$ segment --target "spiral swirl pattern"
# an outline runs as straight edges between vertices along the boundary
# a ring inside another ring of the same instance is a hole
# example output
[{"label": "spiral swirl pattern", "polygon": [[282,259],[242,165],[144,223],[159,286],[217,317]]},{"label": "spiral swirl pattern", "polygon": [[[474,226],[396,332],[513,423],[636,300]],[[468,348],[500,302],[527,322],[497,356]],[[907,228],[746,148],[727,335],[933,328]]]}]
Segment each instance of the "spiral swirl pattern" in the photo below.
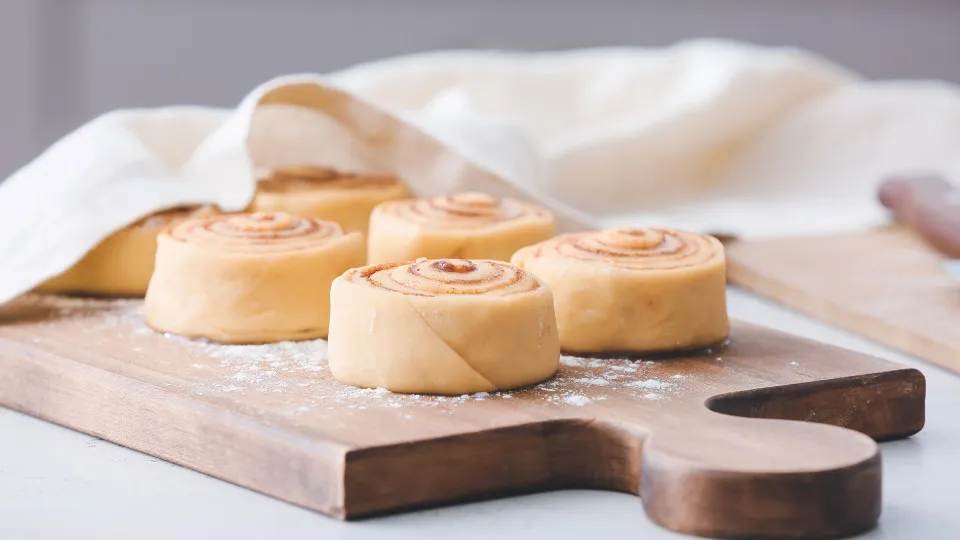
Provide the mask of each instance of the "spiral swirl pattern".
[{"label": "spiral swirl pattern", "polygon": [[424,199],[397,201],[381,206],[382,211],[404,220],[436,228],[453,229],[465,229],[480,228],[526,217],[549,218],[548,212],[544,209],[509,198],[497,199],[486,194],[475,192],[466,192]]},{"label": "spiral swirl pattern", "polygon": [[175,240],[220,251],[248,253],[283,252],[316,247],[344,236],[343,230],[337,223],[312,219],[301,218],[278,212],[260,212],[251,214],[226,215],[185,222],[168,230],[167,234]]},{"label": "spiral swirl pattern", "polygon": [[210,205],[205,205],[201,206],[179,206],[160,211],[145,217],[131,225],[130,228],[141,230],[158,230],[165,229],[183,221],[194,219],[199,219],[215,215],[218,213],[215,207]]},{"label": "spiral swirl pattern", "polygon": [[578,260],[608,264],[631,270],[664,270],[679,269],[701,265],[715,259],[723,259],[722,243],[710,236],[669,229],[648,228],[640,229],[623,228],[563,235],[532,247],[532,258],[539,258],[553,254]]},{"label": "spiral swirl pattern", "polygon": [[541,287],[540,281],[529,273],[513,265],[499,261],[452,259],[419,259],[412,263],[394,263],[368,266],[351,270],[344,276],[348,281],[365,283],[370,286],[407,295],[431,297],[449,295],[485,295],[504,296],[532,292]]},{"label": "spiral swirl pattern", "polygon": [[294,192],[321,189],[352,189],[381,188],[399,184],[400,180],[395,176],[387,174],[368,174],[344,172],[329,168],[309,165],[297,165],[274,169],[268,176],[260,180],[258,189],[265,192],[274,193]]}]

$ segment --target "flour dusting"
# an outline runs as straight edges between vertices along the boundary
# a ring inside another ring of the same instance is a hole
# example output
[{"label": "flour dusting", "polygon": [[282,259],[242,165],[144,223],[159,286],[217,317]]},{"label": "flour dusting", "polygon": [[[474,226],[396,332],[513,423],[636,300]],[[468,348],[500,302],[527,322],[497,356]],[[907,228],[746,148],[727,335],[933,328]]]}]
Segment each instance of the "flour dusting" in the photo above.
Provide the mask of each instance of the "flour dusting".
[{"label": "flour dusting", "polygon": [[573,382],[590,386],[611,386],[611,381],[601,378],[574,378]]},{"label": "flour dusting", "polygon": [[669,388],[674,385],[667,382],[655,379],[648,379],[646,380],[634,381],[627,383],[627,386],[646,389],[664,389]]},{"label": "flour dusting", "polygon": [[[308,341],[292,342],[288,341],[261,345],[225,345],[164,334],[165,338],[179,341],[208,357],[217,360],[220,367],[233,372],[228,377],[220,391],[252,390],[259,392],[281,392],[293,386],[300,387],[313,386],[321,382],[314,377],[308,377],[327,370],[326,363],[327,341],[318,339]],[[218,391],[216,384],[203,386],[205,391]],[[205,369],[204,364],[191,364],[196,369]]]},{"label": "flour dusting", "polygon": [[563,398],[563,402],[570,405],[578,406],[582,406],[591,403],[591,399],[585,396],[579,395],[573,395]]},{"label": "flour dusting", "polygon": [[[48,316],[52,324],[59,318],[83,318],[82,329],[92,339],[122,339],[140,362],[155,362],[182,379],[187,389],[201,395],[229,395],[254,393],[261,396],[253,401],[261,404],[255,415],[272,411],[293,417],[301,415],[326,415],[346,409],[356,411],[395,409],[403,411],[395,417],[400,421],[417,421],[417,410],[432,409],[442,413],[453,413],[457,408],[494,400],[521,400],[529,406],[564,407],[588,407],[607,400],[665,400],[699,383],[696,376],[676,372],[670,361],[583,358],[566,355],[560,358],[560,369],[553,378],[531,387],[501,392],[482,392],[460,396],[397,394],[382,388],[359,388],[341,384],[332,379],[327,360],[327,342],[323,339],[255,345],[228,345],[168,334],[157,334],[144,323],[141,300],[115,300],[29,295],[26,301],[30,308]],[[375,311],[369,319],[369,331],[374,332],[378,323]],[[167,355],[145,357],[145,352],[159,349]],[[185,353],[189,361],[180,364],[171,360]]]},{"label": "flour dusting", "polygon": [[327,345],[324,340],[285,342],[263,345],[224,345],[170,336],[214,360],[230,373],[222,383],[203,386],[202,392],[237,392],[243,390],[261,393],[280,393],[300,387],[308,387],[309,403],[293,408],[290,414],[296,415],[318,410],[335,410],[343,407],[354,410],[435,408],[445,413],[466,404],[492,399],[512,399],[520,395],[550,406],[571,406],[580,407],[624,395],[646,400],[662,400],[678,390],[679,381],[688,377],[679,373],[656,378],[657,363],[622,359],[600,359],[563,356],[559,373],[549,380],[529,388],[502,392],[483,392],[458,396],[442,396],[393,393],[383,388],[360,388],[339,384],[330,377],[326,358]]},{"label": "flour dusting", "polygon": [[47,322],[51,323],[63,318],[95,318],[97,324],[87,327],[91,330],[101,330],[107,328],[125,326],[132,327],[132,333],[141,335],[153,332],[143,323],[142,308],[142,300],[136,299],[121,299],[91,298],[36,294],[32,294],[13,301],[19,305],[51,315]]}]

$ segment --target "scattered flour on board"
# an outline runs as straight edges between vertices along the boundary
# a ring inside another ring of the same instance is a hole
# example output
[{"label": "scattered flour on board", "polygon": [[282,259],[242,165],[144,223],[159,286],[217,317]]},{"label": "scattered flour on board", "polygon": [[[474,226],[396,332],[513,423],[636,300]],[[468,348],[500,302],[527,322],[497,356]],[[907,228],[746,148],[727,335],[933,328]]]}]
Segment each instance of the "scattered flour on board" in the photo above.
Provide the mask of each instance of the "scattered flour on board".
[{"label": "scattered flour on board", "polygon": [[645,380],[640,380],[627,383],[627,386],[646,389],[655,389],[659,390],[669,388],[674,384],[656,379],[647,379]]},{"label": "scattered flour on board", "polygon": [[290,414],[301,414],[315,410],[343,408],[362,410],[381,408],[437,408],[445,413],[466,403],[496,398],[511,399],[517,396],[525,396],[548,405],[580,407],[618,395],[627,394],[639,399],[660,400],[676,392],[681,381],[689,376],[681,374],[654,375],[661,367],[655,362],[650,363],[625,359],[596,359],[565,356],[561,358],[562,369],[554,378],[527,389],[501,392],[483,392],[459,396],[442,396],[393,393],[383,388],[358,388],[340,384],[330,378],[326,358],[326,342],[322,340],[299,342],[286,342],[264,345],[222,345],[175,337],[169,337],[188,343],[232,373],[220,386],[205,387],[204,391],[236,392],[242,390],[265,393],[270,392],[282,393],[292,387],[308,387],[309,403],[299,403]]},{"label": "scattered flour on board", "polygon": [[563,401],[564,403],[577,406],[582,406],[588,404],[593,400],[585,396],[581,395],[572,395],[564,398]]},{"label": "scattered flour on board", "polygon": [[602,378],[576,378],[571,380],[575,381],[573,382],[590,386],[609,386],[612,384],[609,380]]},{"label": "scattered flour on board", "polygon": [[132,334],[145,334],[153,332],[143,323],[142,308],[142,300],[136,299],[118,299],[90,298],[37,294],[30,294],[13,301],[11,305],[18,303],[52,314],[49,322],[55,322],[60,319],[69,317],[74,318],[95,318],[96,324],[88,326],[87,330],[101,330],[114,327],[133,327]]},{"label": "scattered flour on board", "polygon": [[[194,389],[198,394],[253,392],[263,394],[270,403],[283,405],[284,414],[295,415],[347,409],[363,410],[378,408],[409,409],[402,419],[416,419],[415,408],[436,408],[442,412],[448,412],[463,404],[485,400],[522,398],[552,406],[583,406],[621,395],[631,396],[635,399],[661,400],[682,390],[693,376],[671,372],[668,362],[621,359],[601,359],[564,356],[560,359],[561,369],[554,378],[529,388],[503,392],[483,392],[461,396],[444,396],[396,394],[382,388],[364,389],[340,384],[331,378],[327,361],[327,344],[325,340],[274,343],[261,345],[227,345],[163,334],[164,340],[184,345],[190,356],[189,368],[196,378]],[[88,327],[91,334],[113,329],[142,342],[130,348],[136,353],[156,347],[157,334],[144,323],[141,300],[112,300],[30,295],[30,302],[59,316],[89,317],[98,321]],[[370,321],[371,329],[376,323],[373,315]]]}]

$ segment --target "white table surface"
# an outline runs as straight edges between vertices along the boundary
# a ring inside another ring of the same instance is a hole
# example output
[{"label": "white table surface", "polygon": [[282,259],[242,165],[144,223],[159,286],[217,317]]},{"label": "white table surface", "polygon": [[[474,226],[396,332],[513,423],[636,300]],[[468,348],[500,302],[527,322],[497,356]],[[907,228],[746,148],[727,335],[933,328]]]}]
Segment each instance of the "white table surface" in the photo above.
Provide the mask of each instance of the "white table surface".
[{"label": "white table surface", "polygon": [[[646,519],[638,498],[629,495],[594,491],[563,491],[482,502],[350,523],[340,522],[116,445],[0,408],[0,538],[5,540],[88,539],[111,540],[232,539],[418,539],[435,537],[499,539],[522,538],[579,539],[612,538],[618,535],[649,540],[685,537],[659,528]],[[928,379],[926,428],[911,439],[881,444],[884,463],[884,505],[879,527],[860,538],[946,540],[960,538],[960,505],[953,490],[960,484],[960,377],[805,317],[733,288],[729,297],[732,316],[869,353],[920,368]]]}]

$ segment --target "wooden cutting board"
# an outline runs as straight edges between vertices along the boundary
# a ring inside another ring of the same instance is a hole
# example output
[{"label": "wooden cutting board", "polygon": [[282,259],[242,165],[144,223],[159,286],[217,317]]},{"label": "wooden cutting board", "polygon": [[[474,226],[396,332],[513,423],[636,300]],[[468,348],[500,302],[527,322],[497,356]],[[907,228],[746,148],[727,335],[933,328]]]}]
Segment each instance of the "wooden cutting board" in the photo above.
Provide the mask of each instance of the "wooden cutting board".
[{"label": "wooden cutting board", "polygon": [[143,325],[140,302],[32,296],[0,308],[0,404],[130,447],[301,506],[342,518],[354,518],[470,500],[561,488],[594,488],[640,494],[649,517],[661,525],[681,532],[720,537],[838,537],[872,528],[880,511],[881,464],[875,440],[904,437],[920,431],[924,421],[925,380],[920,372],[855,353],[745,324],[735,324],[730,343],[720,350],[668,360],[605,360],[566,358],[556,379],[519,391],[461,397],[412,396],[343,386],[332,380],[324,362],[324,341],[253,346],[221,346],[155,334]]},{"label": "wooden cutting board", "polygon": [[905,352],[960,372],[960,282],[940,270],[942,257],[912,233],[900,228],[889,228],[868,233],[818,238],[806,238],[734,243],[727,246],[728,274],[730,281],[806,313]]}]

